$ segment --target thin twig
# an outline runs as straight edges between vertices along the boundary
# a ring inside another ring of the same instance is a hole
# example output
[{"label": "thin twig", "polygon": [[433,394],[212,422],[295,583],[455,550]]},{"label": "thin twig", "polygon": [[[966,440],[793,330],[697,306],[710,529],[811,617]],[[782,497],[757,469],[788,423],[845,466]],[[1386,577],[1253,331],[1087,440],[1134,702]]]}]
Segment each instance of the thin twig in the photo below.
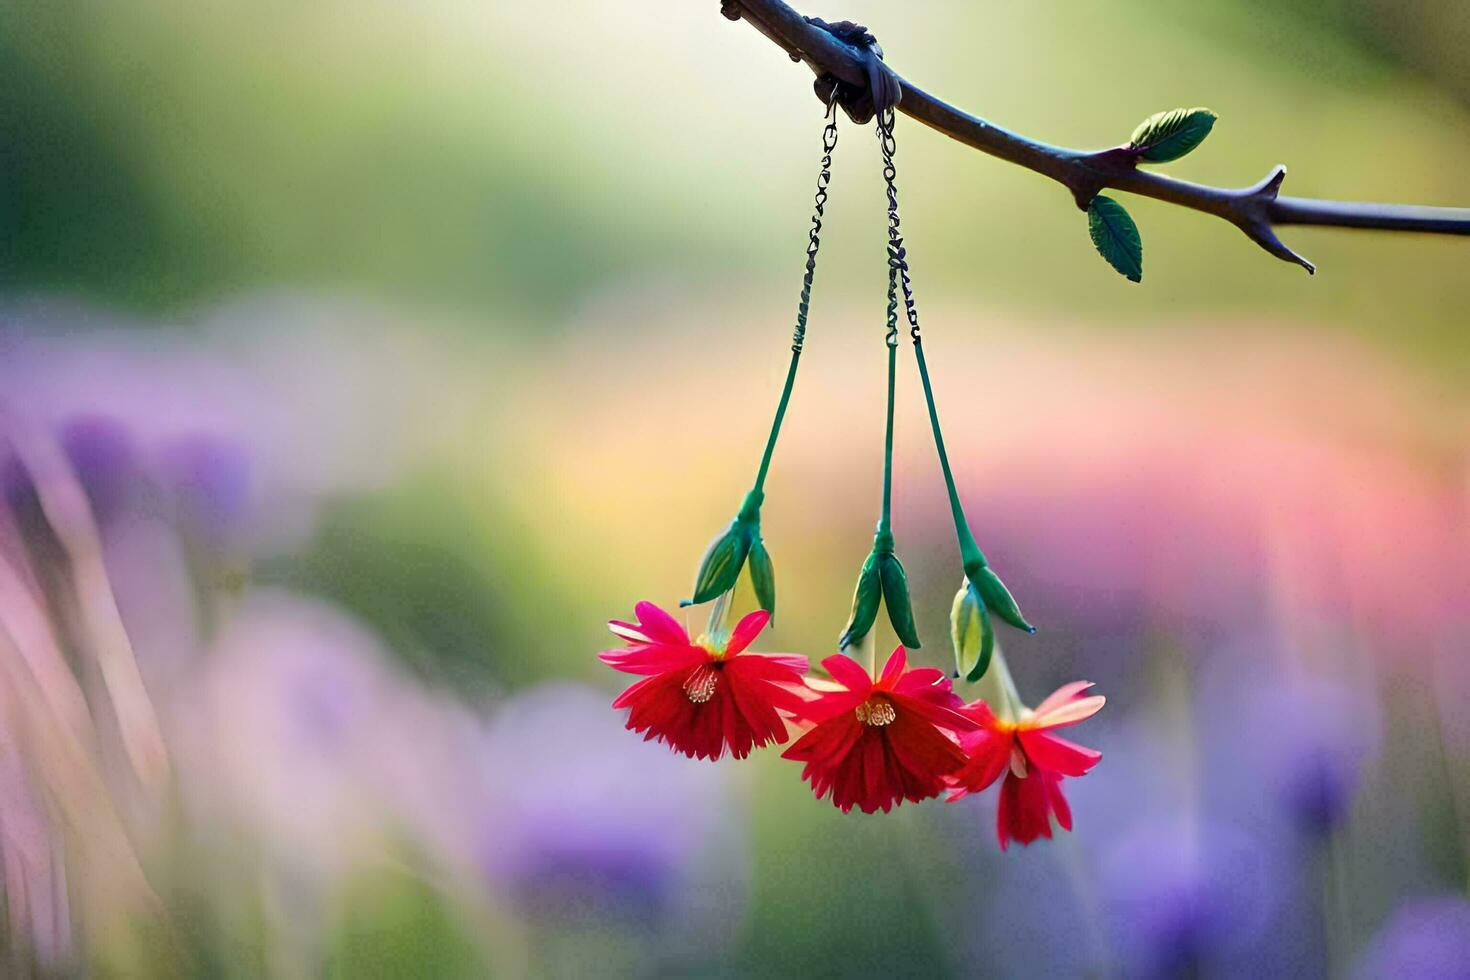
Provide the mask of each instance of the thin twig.
[{"label": "thin twig", "polygon": [[[1222,188],[1185,181],[1137,168],[1137,156],[1121,147],[1098,151],[1082,151],[1041,143],[964,112],[924,92],[885,65],[881,68],[902,87],[898,110],[963,144],[1052,178],[1066,187],[1082,210],[1103,188],[1113,188],[1211,214],[1229,221],[1271,254],[1315,272],[1313,264],[1281,242],[1273,228],[1278,225],[1309,225],[1470,235],[1470,209],[1335,201],[1277,196],[1287,168],[1280,164],[1255,185],[1239,188]],[[793,61],[805,61],[818,76],[829,75],[856,87],[869,86],[865,54],[814,25],[781,0],[721,0],[726,17],[746,20],[787,52]]]}]

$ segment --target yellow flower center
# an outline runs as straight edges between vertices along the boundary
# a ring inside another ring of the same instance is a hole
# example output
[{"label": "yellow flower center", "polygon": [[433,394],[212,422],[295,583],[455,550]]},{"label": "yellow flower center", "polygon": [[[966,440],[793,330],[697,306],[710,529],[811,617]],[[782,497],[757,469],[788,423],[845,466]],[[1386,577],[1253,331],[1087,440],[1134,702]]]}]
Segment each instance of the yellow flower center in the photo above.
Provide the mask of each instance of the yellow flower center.
[{"label": "yellow flower center", "polygon": [[694,645],[705,650],[714,658],[723,658],[724,654],[723,647],[710,638],[708,634],[703,633],[694,641]]},{"label": "yellow flower center", "polygon": [[884,699],[874,698],[860,704],[855,708],[855,716],[861,723],[873,727],[883,727],[895,722],[897,715],[896,710],[891,703]]}]

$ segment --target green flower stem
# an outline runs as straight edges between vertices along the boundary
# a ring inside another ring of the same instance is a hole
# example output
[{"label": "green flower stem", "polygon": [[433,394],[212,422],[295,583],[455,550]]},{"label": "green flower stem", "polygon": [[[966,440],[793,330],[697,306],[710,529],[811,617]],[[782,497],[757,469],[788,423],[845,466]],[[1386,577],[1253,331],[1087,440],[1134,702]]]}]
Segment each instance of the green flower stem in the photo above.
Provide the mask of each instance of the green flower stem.
[{"label": "green flower stem", "polygon": [[978,568],[989,564],[975,541],[962,507],[947,456],[921,341],[916,337],[913,345],[923,388],[935,444],[945,481],[963,564],[967,572],[973,567]]},{"label": "green flower stem", "polygon": [[1003,720],[1018,721],[1026,708],[1020,697],[999,643],[994,649],[989,670],[977,683],[976,692]]},{"label": "green flower stem", "polygon": [[763,499],[764,483],[792,392],[806,333],[810,301],[831,174],[832,154],[838,139],[836,115],[837,102],[836,89],[827,107],[822,137],[823,150],[814,200],[814,208],[809,232],[805,266],[792,341],[792,354],[783,390],[753,488],[747,499],[747,506],[751,498]]},{"label": "green flower stem", "polygon": [[785,416],[797,373],[801,351],[793,350],[784,386],[751,495],[763,495],[763,488],[773,454]]},{"label": "green flower stem", "polygon": [[891,546],[891,503],[895,392],[896,356],[896,344],[889,344],[887,364],[887,400],[883,484],[882,508],[877,530],[880,538],[886,537]]},{"label": "green flower stem", "polygon": [[870,676],[876,680],[878,676],[877,663],[876,622],[874,628],[869,630],[856,644],[857,648],[854,659],[861,663],[866,662]]},{"label": "green flower stem", "polygon": [[729,610],[733,593],[733,589],[724,592],[717,596],[711,607],[705,632],[710,641],[721,647],[727,642],[728,632],[727,625]]}]

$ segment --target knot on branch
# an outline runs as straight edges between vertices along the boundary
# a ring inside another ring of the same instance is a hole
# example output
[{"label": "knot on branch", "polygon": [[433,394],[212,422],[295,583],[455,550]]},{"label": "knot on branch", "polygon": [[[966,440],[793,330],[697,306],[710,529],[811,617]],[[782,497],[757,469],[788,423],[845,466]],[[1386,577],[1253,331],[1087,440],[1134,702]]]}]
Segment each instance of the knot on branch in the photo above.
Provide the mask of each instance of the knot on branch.
[{"label": "knot on branch", "polygon": [[835,95],[838,103],[854,123],[862,125],[896,106],[902,98],[902,88],[897,78],[882,62],[883,52],[875,37],[862,25],[849,21],[841,21],[830,24],[820,18],[806,17],[806,22],[826,31],[838,40],[856,49],[863,63],[867,81],[866,87],[848,83],[829,73],[819,74],[814,84],[814,90],[824,105],[830,103]]},{"label": "knot on branch", "polygon": [[1256,184],[1239,192],[1237,199],[1239,207],[1232,219],[1252,240],[1280,259],[1300,265],[1311,275],[1315,272],[1314,264],[1284,244],[1274,231],[1270,213],[1271,207],[1276,200],[1287,172],[1285,165],[1277,165],[1268,175]]}]

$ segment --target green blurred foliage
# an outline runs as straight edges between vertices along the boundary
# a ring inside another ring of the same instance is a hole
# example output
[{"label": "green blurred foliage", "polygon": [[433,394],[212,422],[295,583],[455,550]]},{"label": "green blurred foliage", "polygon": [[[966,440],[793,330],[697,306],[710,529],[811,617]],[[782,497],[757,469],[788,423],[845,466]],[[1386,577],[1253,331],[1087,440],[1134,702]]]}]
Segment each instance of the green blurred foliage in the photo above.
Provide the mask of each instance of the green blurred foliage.
[{"label": "green blurred foliage", "polygon": [[454,480],[432,472],[379,493],[342,501],[330,507],[312,542],[301,552],[274,561],[254,572],[256,582],[284,585],[334,601],[368,624],[421,679],[476,700],[564,672],[564,665],[546,657],[544,611],[548,605],[574,602],[575,582],[557,576],[545,564],[526,528],[485,500],[463,499]]},{"label": "green blurred foliage", "polygon": [[409,874],[381,874],[365,876],[349,888],[333,943],[334,949],[327,976],[344,980],[369,980],[373,978],[476,978],[490,975],[489,963],[469,934],[451,899],[440,890]]},{"label": "green blurred foliage", "polygon": [[[101,6],[68,3],[12,5],[0,13],[0,209],[3,286],[11,291],[66,290],[137,308],[169,309],[260,286],[341,290],[514,315],[537,333],[556,328],[606,290],[667,283],[677,289],[789,290],[799,258],[817,146],[818,110],[804,73],[755,32],[686,3],[640,18],[588,3],[534,11],[514,5],[346,3],[187,6],[126,0]],[[1285,194],[1464,204],[1462,153],[1470,128],[1465,104],[1362,44],[1363,24],[1393,20],[1386,45],[1447,44],[1466,15],[1452,0],[1402,5],[1361,1],[1262,7],[1253,2],[1003,5],[933,4],[900,16],[871,1],[812,5],[810,13],[864,19],[878,32],[896,67],[930,90],[1000,123],[1052,142],[1088,147],[1122,143],[1144,115],[1178,105],[1210,105],[1222,118],[1209,144],[1169,172],[1214,183],[1248,185],[1281,160],[1291,165]],[[1149,286],[1129,289],[1089,254],[1085,220],[1056,186],[905,125],[898,158],[906,224],[921,295],[1183,330],[1181,319],[1228,311],[1389,337],[1393,349],[1428,364],[1468,351],[1460,313],[1470,302],[1460,241],[1290,228],[1287,239],[1323,269],[1315,279],[1267,256],[1225,223],[1150,201],[1127,201],[1149,245]],[[875,155],[863,133],[844,127],[819,289],[881,294],[882,238]]]}]

